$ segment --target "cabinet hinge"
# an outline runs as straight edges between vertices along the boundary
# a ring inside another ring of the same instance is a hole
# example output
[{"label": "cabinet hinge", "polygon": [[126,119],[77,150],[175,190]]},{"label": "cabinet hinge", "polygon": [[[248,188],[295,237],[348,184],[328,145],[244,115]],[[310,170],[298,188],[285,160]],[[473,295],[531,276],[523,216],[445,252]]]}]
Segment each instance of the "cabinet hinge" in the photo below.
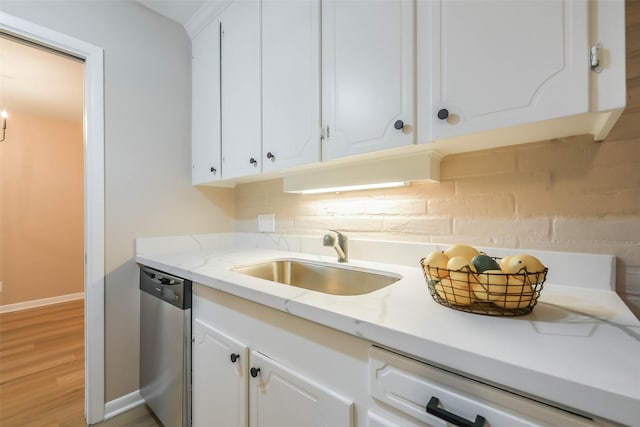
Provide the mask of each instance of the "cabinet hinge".
[{"label": "cabinet hinge", "polygon": [[590,66],[591,70],[597,73],[601,73],[602,69],[600,62],[601,58],[600,57],[601,46],[602,47],[601,43],[597,43],[590,48]]}]

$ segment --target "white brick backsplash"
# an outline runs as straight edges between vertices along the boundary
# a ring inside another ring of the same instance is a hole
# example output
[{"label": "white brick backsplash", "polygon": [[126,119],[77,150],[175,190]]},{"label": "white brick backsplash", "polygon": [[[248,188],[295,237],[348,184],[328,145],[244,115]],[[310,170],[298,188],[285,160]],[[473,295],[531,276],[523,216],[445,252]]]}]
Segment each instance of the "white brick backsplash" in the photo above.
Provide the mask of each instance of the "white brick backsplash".
[{"label": "white brick backsplash", "polygon": [[331,218],[331,228],[341,231],[349,232],[350,231],[381,231],[382,227],[383,219],[381,218],[362,216],[337,216]]},{"label": "white brick backsplash", "polygon": [[426,213],[426,204],[425,200],[415,200],[411,199],[407,200],[399,199],[373,198],[355,198],[333,201],[326,201],[322,204],[318,204],[322,213],[329,215],[380,215],[384,214],[389,215],[407,215],[413,214],[422,215]]},{"label": "white brick backsplash", "polygon": [[450,235],[452,232],[452,220],[448,217],[439,218],[423,217],[392,217],[383,219],[383,232],[418,234],[429,236],[436,235]]},{"label": "white brick backsplash", "polygon": [[632,242],[636,243],[640,241],[640,220],[636,217],[630,217],[628,218],[557,218],[553,220],[553,239],[564,241],[577,241]]},{"label": "white brick backsplash", "polygon": [[630,294],[634,294],[638,296],[640,303],[640,266],[633,266],[624,268],[625,279],[625,283],[623,291]]},{"label": "white brick backsplash", "polygon": [[458,235],[472,235],[485,236],[493,238],[510,237],[523,238],[548,239],[550,234],[550,219],[544,218],[522,219],[468,218],[455,218],[453,225],[454,232]]},{"label": "white brick backsplash", "polygon": [[293,226],[297,233],[301,233],[302,231],[313,230],[325,230],[331,228],[331,218],[326,216],[317,215],[315,216],[296,216],[293,221]]},{"label": "white brick backsplash", "polygon": [[430,243],[447,245],[462,244],[466,244],[474,246],[478,246],[502,248],[517,248],[517,240],[515,237],[507,236],[502,236],[498,237],[492,236],[479,236],[475,234],[471,235],[464,235],[454,234],[456,235],[444,236],[433,236]]},{"label": "white brick backsplash", "polygon": [[446,245],[462,243],[485,247],[551,250],[615,255],[618,263],[617,289],[622,294],[635,296],[640,307],[640,139],[594,144],[589,137],[577,137],[444,157],[442,183],[415,183],[403,188],[316,195],[283,194],[281,180],[238,185],[235,192],[235,231],[257,232],[257,215],[264,213],[276,213],[276,230],[281,233],[317,235],[319,240],[330,227],[344,231],[352,238],[422,242]]},{"label": "white brick backsplash", "polygon": [[437,199],[428,201],[427,213],[431,215],[445,216],[443,215],[479,217],[477,216],[502,217],[513,217],[515,210],[515,199],[512,194],[504,193],[484,195],[477,195],[447,199]]},{"label": "white brick backsplash", "polygon": [[549,191],[551,187],[551,174],[545,171],[533,171],[524,173],[495,175],[460,179],[455,181],[456,196],[461,197],[466,197],[480,194],[491,193],[514,193],[521,194],[525,193],[542,194]]}]

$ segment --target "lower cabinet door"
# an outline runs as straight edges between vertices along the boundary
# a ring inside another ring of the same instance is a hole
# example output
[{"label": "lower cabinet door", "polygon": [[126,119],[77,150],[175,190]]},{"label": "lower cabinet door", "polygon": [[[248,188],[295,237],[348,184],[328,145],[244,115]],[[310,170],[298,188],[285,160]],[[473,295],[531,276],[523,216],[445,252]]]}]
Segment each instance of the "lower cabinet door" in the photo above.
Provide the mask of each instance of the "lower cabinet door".
[{"label": "lower cabinet door", "polygon": [[194,373],[192,380],[192,427],[210,427],[214,426],[235,427],[247,427],[247,378],[248,348],[243,344],[196,318],[193,322],[193,331],[194,339],[192,351],[193,363],[192,369]]},{"label": "lower cabinet door", "polygon": [[250,363],[249,399],[250,403],[249,415],[251,427],[349,427],[353,426],[353,417],[354,406],[353,401],[338,394],[288,368],[257,351],[252,351]]}]

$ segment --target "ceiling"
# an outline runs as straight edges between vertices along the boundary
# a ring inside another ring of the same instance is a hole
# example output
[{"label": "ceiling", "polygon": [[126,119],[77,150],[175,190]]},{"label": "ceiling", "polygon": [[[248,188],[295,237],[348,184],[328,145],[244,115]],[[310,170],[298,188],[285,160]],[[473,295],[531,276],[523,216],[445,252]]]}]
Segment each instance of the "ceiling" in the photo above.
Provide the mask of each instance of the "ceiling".
[{"label": "ceiling", "polygon": [[75,122],[83,122],[83,63],[79,60],[58,54],[45,49],[6,38],[0,36],[0,111],[5,110],[8,114],[7,127],[10,127],[11,113],[20,113],[44,116],[60,120]]},{"label": "ceiling", "polygon": [[[4,37],[0,34],[0,111],[5,110],[8,114],[7,122],[10,127],[11,113],[33,114],[71,122],[83,122],[83,65],[81,61],[41,48]],[[183,26],[202,7],[206,4],[208,0],[136,0],[137,2],[154,11],[177,22]]]},{"label": "ceiling", "polygon": [[184,26],[187,22],[207,1],[205,0],[135,0],[138,2],[162,15],[171,19],[179,23]]}]

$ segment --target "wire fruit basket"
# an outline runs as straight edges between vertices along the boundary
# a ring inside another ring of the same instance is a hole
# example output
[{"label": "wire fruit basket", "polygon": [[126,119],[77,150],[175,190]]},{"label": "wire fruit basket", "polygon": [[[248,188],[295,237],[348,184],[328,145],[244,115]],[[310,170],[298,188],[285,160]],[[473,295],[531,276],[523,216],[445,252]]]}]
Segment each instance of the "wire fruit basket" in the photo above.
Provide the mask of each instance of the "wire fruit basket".
[{"label": "wire fruit basket", "polygon": [[[542,290],[548,270],[547,268],[537,272],[528,272],[525,268],[514,274],[493,271],[483,272],[476,272],[467,267],[457,270],[450,270],[426,264],[426,257],[420,261],[430,294],[437,303],[453,309],[471,313],[495,316],[520,316],[531,312],[536,304]],[[499,264],[500,258],[494,258]]]}]

